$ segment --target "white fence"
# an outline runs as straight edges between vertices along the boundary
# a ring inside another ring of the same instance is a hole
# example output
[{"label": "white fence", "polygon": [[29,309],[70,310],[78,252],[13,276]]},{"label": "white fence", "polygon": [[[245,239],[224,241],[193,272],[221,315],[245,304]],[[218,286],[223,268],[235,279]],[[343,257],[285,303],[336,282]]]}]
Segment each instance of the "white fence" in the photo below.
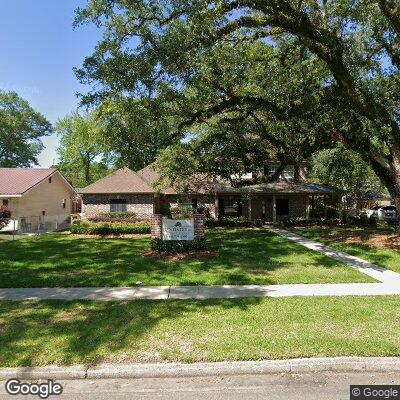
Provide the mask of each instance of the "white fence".
[{"label": "white fence", "polygon": [[6,233],[17,232],[15,233],[37,234],[62,230],[68,227],[69,223],[69,219],[55,218],[45,218],[38,216],[34,216],[36,217],[22,218],[19,221],[11,219],[5,227],[0,230],[2,232]]}]

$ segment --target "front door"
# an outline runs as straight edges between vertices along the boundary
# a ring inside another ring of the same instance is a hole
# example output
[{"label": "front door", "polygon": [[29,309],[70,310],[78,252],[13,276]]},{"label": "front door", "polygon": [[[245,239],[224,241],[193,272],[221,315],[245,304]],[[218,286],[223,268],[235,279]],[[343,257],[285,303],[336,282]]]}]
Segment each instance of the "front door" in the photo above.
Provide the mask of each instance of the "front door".
[{"label": "front door", "polygon": [[289,206],[289,199],[276,199],[276,215],[280,217],[282,217],[289,216],[290,211]]}]

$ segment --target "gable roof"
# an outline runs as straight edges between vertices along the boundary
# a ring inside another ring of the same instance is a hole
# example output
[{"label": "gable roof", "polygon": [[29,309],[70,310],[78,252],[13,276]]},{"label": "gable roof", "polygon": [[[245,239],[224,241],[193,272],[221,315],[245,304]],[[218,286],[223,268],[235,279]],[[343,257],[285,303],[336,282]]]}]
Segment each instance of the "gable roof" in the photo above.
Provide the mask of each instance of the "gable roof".
[{"label": "gable roof", "polygon": [[[236,188],[232,187],[228,182],[222,180],[216,181],[212,181],[206,177],[198,176],[193,178],[188,193],[197,194],[238,194],[242,193],[277,194],[330,194],[334,191],[327,186],[308,183],[280,181],[268,183],[264,183]],[[148,166],[136,172],[126,168],[120,169],[81,190],[80,193],[87,194],[113,194],[155,193],[154,183],[160,178],[160,174],[149,166]],[[160,191],[164,194],[179,194],[174,188],[169,187]]]},{"label": "gable roof", "polygon": [[[151,165],[150,165],[136,172],[143,179],[153,188],[154,188],[154,183],[160,178],[160,174],[158,172],[151,168]],[[162,189],[162,193],[167,194],[177,194],[177,192],[174,188],[170,187]]]},{"label": "gable roof", "polygon": [[81,193],[86,194],[96,194],[139,193],[155,193],[155,191],[147,181],[142,178],[139,174],[127,168],[122,168],[107,176],[82,189]]},{"label": "gable roof", "polygon": [[57,171],[57,169],[51,168],[0,168],[0,195],[22,195],[30,189],[49,177]]},{"label": "gable roof", "polygon": [[278,182],[263,183],[244,187],[242,188],[247,190],[252,193],[290,194],[294,194],[327,195],[331,194],[335,191],[328,186],[310,183],[299,182],[277,181]]}]

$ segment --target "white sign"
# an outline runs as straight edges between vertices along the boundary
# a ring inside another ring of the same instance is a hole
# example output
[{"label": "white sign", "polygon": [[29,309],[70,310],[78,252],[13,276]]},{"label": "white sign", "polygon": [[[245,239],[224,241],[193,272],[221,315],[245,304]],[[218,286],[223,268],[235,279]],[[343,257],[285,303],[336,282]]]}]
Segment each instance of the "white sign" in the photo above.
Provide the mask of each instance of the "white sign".
[{"label": "white sign", "polygon": [[194,221],[191,219],[180,220],[164,219],[162,226],[162,236],[163,240],[194,240]]}]

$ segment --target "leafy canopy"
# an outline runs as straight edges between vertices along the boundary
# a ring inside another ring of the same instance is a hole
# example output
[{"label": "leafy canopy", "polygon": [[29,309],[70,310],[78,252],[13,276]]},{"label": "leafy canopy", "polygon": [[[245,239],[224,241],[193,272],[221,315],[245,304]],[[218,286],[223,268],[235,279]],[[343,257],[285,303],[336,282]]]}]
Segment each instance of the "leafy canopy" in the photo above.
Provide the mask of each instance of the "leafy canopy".
[{"label": "leafy canopy", "polygon": [[102,177],[107,174],[108,170],[107,163],[107,147],[103,140],[103,127],[94,118],[91,114],[87,112],[82,114],[75,112],[59,120],[56,124],[54,128],[60,139],[60,144],[58,148],[59,160],[59,168],[71,182],[74,186],[81,187],[85,186]]},{"label": "leafy canopy", "polygon": [[44,116],[39,113],[32,108],[27,101],[18,96],[16,92],[6,92],[0,90],[0,167],[27,167],[38,163],[37,157],[43,148],[41,137],[51,134],[51,126]]},{"label": "leafy canopy", "polygon": [[[306,157],[316,150],[333,147],[338,143],[356,152],[370,165],[393,196],[400,200],[400,128],[399,124],[400,0],[215,0],[169,0],[165,1],[91,0],[84,9],[78,10],[75,24],[94,23],[104,28],[104,36],[92,56],[86,58],[83,67],[76,72],[81,81],[93,83],[93,91],[82,100],[88,103],[97,103],[120,96],[137,99],[150,98],[168,105],[165,112],[174,117],[176,129],[171,133],[177,152],[182,145],[196,158],[196,164],[200,170],[229,174],[230,169],[242,169],[265,162],[270,156],[279,159],[283,164]],[[244,146],[235,146],[229,139],[234,137]],[[165,157],[174,163],[169,149]]]}]

